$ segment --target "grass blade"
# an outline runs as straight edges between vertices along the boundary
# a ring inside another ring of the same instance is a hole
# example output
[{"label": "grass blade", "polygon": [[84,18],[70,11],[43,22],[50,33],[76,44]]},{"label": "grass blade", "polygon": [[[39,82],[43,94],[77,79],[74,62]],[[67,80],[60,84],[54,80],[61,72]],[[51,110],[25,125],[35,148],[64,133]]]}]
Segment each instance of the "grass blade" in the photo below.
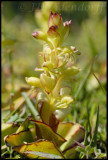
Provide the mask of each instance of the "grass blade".
[{"label": "grass blade", "polygon": [[94,76],[98,82],[100,86],[103,91],[103,92],[106,96],[106,92],[101,83],[94,73],[93,74]]},{"label": "grass blade", "polygon": [[93,60],[88,72],[84,79],[81,83],[74,97],[76,98],[74,99],[77,99],[79,95],[80,92],[84,86],[91,73],[93,72],[93,66],[96,60],[97,56],[98,55],[96,55]]},{"label": "grass blade", "polygon": [[88,103],[87,105],[87,111],[88,123],[89,131],[90,135],[90,139],[92,139],[91,126],[89,117],[90,115],[89,114]]},{"label": "grass blade", "polygon": [[88,133],[88,121],[86,127],[85,131],[84,144],[85,146],[88,145],[88,139],[87,141]]},{"label": "grass blade", "polygon": [[24,97],[28,107],[30,111],[36,120],[40,119],[39,118],[39,114],[36,109],[36,107],[34,107],[34,106],[30,100],[25,92],[23,92],[21,93],[23,97]]},{"label": "grass blade", "polygon": [[97,112],[97,116],[95,128],[93,139],[93,143],[95,143],[92,145],[96,146],[97,138],[98,129],[99,123],[99,106],[98,104]]},{"label": "grass blade", "polygon": [[84,86],[88,78],[91,73],[91,67],[89,71],[87,74],[84,79],[81,83],[75,95],[75,99],[77,99],[81,90]]}]

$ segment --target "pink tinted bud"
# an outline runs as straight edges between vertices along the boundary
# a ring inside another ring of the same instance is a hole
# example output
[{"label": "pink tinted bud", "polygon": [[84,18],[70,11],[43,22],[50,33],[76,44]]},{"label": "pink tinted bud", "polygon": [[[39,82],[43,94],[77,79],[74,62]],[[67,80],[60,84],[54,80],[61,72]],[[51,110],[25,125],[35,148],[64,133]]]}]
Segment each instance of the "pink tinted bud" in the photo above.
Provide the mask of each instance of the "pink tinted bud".
[{"label": "pink tinted bud", "polygon": [[46,34],[41,31],[35,31],[37,32],[33,32],[32,35],[33,37],[37,39],[46,40],[47,38]]},{"label": "pink tinted bud", "polygon": [[61,15],[59,15],[56,11],[55,14],[53,16],[53,20],[54,24],[58,26],[60,23],[62,18]]},{"label": "pink tinted bud", "polygon": [[48,22],[48,27],[52,26],[53,24],[54,26],[53,21],[53,14],[51,10]]},{"label": "pink tinted bud", "polygon": [[33,32],[32,35],[34,38],[37,38],[39,34],[39,31],[35,31],[37,32]]},{"label": "pink tinted bud", "polygon": [[54,15],[51,11],[50,14],[48,23],[48,27],[51,27],[53,25],[59,26],[61,24],[62,20],[62,16],[57,13],[59,12],[55,12]]},{"label": "pink tinted bud", "polygon": [[66,26],[70,26],[72,22],[72,20],[68,21],[67,21],[63,23],[65,27]]},{"label": "pink tinted bud", "polygon": [[47,32],[48,36],[55,36],[60,34],[55,30],[58,28],[56,25],[52,25],[48,30]]},{"label": "pink tinted bud", "polygon": [[76,51],[76,48],[74,46],[70,46],[70,47],[72,51]]}]

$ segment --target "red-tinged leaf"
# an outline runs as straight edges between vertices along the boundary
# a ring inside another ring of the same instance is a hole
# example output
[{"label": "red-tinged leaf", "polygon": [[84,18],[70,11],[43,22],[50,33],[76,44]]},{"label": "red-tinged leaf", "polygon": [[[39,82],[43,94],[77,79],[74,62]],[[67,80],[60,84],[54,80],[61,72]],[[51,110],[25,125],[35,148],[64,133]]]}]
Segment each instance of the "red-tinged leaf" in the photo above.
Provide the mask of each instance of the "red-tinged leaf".
[{"label": "red-tinged leaf", "polygon": [[4,137],[8,134],[6,133],[10,134],[15,133],[19,126],[20,125],[18,125],[14,123],[3,123],[1,127],[1,133],[2,143],[3,146],[4,142]]},{"label": "red-tinged leaf", "polygon": [[52,113],[49,120],[49,125],[53,130],[55,133],[57,130],[57,126],[58,128],[59,121],[56,117],[55,114]]},{"label": "red-tinged leaf", "polygon": [[46,124],[43,123],[39,121],[31,120],[32,121],[36,124],[36,134],[38,139],[43,139],[51,141],[57,145],[58,146],[59,146],[65,142],[66,140],[61,136],[53,131],[52,128],[51,128]]},{"label": "red-tinged leaf", "polygon": [[27,131],[21,131],[21,132],[9,135],[7,135],[4,139],[7,146],[13,146],[11,147],[17,146],[23,144],[25,143],[23,142],[30,143],[28,142],[33,142],[34,141],[32,135],[30,131],[29,130]]},{"label": "red-tinged leaf", "polygon": [[56,131],[56,129],[58,125],[58,123],[59,123],[54,114],[51,114],[50,110],[51,108],[50,104],[46,101],[42,101],[37,104],[38,109],[40,106],[40,116],[42,120],[42,122],[43,122],[48,125],[54,130],[52,131]]},{"label": "red-tinged leaf", "polygon": [[35,159],[33,158],[37,159],[37,158],[41,159],[45,158],[50,159],[55,159],[59,158],[60,159],[64,159],[64,156],[63,155],[59,150],[55,144],[49,141],[45,140],[40,140],[32,143],[24,144],[19,146],[13,147],[13,149],[21,154],[22,154],[31,159]]},{"label": "red-tinged leaf", "polygon": [[36,126],[35,128],[34,126],[30,128],[30,131],[34,140],[37,140],[36,131]]},{"label": "red-tinged leaf", "polygon": [[[59,134],[63,137],[67,137],[66,136],[71,128],[74,126],[74,123],[70,122],[60,122],[58,127],[57,132]],[[65,128],[65,129],[64,130],[64,128]]]},{"label": "red-tinged leaf", "polygon": [[[41,102],[40,116],[42,120],[44,123],[49,124],[50,112],[50,108],[49,103],[45,102]],[[46,117],[46,115],[47,115],[47,116]]]},{"label": "red-tinged leaf", "polygon": [[65,123],[60,123],[58,127],[57,133],[59,134],[67,140],[64,144],[61,145],[60,149],[63,151],[65,151],[71,148],[74,144],[76,145],[75,141],[74,140],[78,141],[79,142],[83,141],[84,139],[85,134],[85,130],[77,123],[74,123],[69,122]]},{"label": "red-tinged leaf", "polygon": [[37,104],[37,109],[43,122],[47,124],[49,124],[50,110],[50,106],[49,101],[47,95],[42,92],[39,92],[36,99],[37,103],[36,106]]}]

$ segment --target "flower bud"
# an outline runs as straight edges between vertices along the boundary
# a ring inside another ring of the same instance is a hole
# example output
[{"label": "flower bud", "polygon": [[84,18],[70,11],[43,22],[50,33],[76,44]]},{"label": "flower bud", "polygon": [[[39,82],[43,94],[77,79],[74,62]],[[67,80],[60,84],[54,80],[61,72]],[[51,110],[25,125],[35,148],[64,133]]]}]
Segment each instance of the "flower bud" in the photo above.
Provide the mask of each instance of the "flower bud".
[{"label": "flower bud", "polygon": [[53,68],[53,64],[49,61],[45,62],[44,62],[42,66],[45,68],[46,68],[46,70],[52,69]]},{"label": "flower bud", "polygon": [[57,36],[60,36],[58,32],[55,30],[57,30],[57,26],[56,25],[52,25],[48,30],[47,33],[50,38],[53,38]]},{"label": "flower bud", "polygon": [[69,48],[71,47],[63,47],[62,51],[64,52],[62,53],[72,53],[71,49]]},{"label": "flower bud", "polygon": [[52,91],[56,84],[56,77],[52,75],[53,74],[48,75],[44,73],[43,72],[40,76],[40,81],[43,87],[47,93],[50,93]]},{"label": "flower bud", "polygon": [[26,82],[30,85],[37,87],[41,87],[40,79],[35,77],[28,77],[30,78],[26,77],[25,78]]},{"label": "flower bud", "polygon": [[67,21],[63,23],[65,27],[70,27],[70,26],[72,22],[72,20],[68,21]]},{"label": "flower bud", "polygon": [[36,99],[37,103],[42,101],[43,102],[48,102],[49,104],[49,102],[48,98],[46,94],[42,92],[39,92],[37,95]]},{"label": "flower bud", "polygon": [[57,31],[57,26],[56,25],[52,25],[48,30],[47,33],[48,37],[48,41],[53,45],[54,48],[54,46],[57,47],[60,45],[60,38],[61,38],[59,33]]},{"label": "flower bud", "polygon": [[77,74],[80,70],[78,67],[74,66],[68,68],[65,70],[64,70],[63,74],[67,76],[73,76]]},{"label": "flower bud", "polygon": [[76,50],[77,49],[73,46],[70,46],[71,50],[77,55],[80,55],[82,53],[80,51]]},{"label": "flower bud", "polygon": [[65,108],[58,108],[58,109],[54,111],[54,114],[57,119],[61,121],[63,121],[66,116],[71,112],[72,108],[70,105],[69,107]]},{"label": "flower bud", "polygon": [[33,32],[32,35],[34,38],[46,41],[47,39],[47,34],[46,34],[41,31],[35,31],[37,32]]},{"label": "flower bud", "polygon": [[70,26],[72,22],[72,20],[68,21],[67,21],[63,23],[64,27],[64,29],[62,31],[63,39],[65,39],[68,35],[70,30]]},{"label": "flower bud", "polygon": [[73,98],[69,96],[65,96],[61,99],[61,103],[64,103],[69,104],[74,102],[74,98]]},{"label": "flower bud", "polygon": [[58,56],[58,67],[64,66],[69,60],[69,54],[67,53],[61,56]]},{"label": "flower bud", "polygon": [[70,46],[70,47],[72,51],[76,51],[76,47],[72,46]]},{"label": "flower bud", "polygon": [[60,16],[56,11],[53,15],[53,13],[51,11],[50,14],[48,23],[48,27],[52,27],[50,26],[55,25],[59,27],[60,24],[61,26],[62,20],[61,14]]}]

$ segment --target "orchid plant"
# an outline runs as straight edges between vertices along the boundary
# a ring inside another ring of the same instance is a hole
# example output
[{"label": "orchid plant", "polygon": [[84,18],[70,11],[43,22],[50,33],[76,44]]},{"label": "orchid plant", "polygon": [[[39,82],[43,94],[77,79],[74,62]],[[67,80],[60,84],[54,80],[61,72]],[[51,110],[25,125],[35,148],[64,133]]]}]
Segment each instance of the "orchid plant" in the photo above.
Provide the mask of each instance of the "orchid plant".
[{"label": "orchid plant", "polygon": [[62,122],[71,111],[73,107],[73,103],[75,103],[75,99],[71,95],[71,83],[73,78],[80,70],[75,64],[76,55],[79,55],[80,53],[75,47],[71,46],[61,46],[69,34],[72,20],[64,22],[63,23],[62,16],[58,14],[58,12],[54,13],[50,12],[48,23],[48,28],[47,32],[39,31],[39,30],[32,33],[32,36],[37,39],[42,40],[45,42],[43,46],[43,51],[39,53],[43,57],[43,61],[40,68],[35,68],[35,71],[41,72],[40,77],[26,77],[26,82],[34,88],[38,93],[36,99],[36,108],[38,112],[37,120],[30,116],[25,120],[21,126],[17,128],[14,134],[7,135],[4,139],[7,146],[12,146],[13,149],[19,153],[24,155],[29,158],[44,158],[48,159],[55,158],[63,159],[68,158],[76,158],[77,152],[75,149],[78,144],[76,142],[82,142],[84,139],[85,132],[83,128],[80,124],[76,123],[68,122]]}]

